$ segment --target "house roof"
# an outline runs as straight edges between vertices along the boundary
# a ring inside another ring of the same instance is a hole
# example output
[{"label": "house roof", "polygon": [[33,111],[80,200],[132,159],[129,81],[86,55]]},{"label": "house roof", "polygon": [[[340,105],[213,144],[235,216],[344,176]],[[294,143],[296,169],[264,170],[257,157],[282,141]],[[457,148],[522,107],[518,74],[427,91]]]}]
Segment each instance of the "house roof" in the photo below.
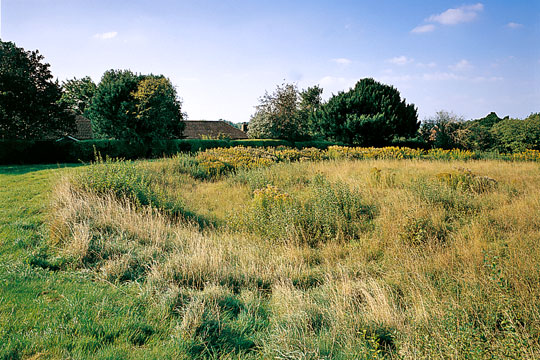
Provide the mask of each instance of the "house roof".
[{"label": "house roof", "polygon": [[246,133],[223,121],[192,120],[185,121],[185,128],[183,132],[184,139],[200,139],[204,137],[209,138],[214,138],[247,139],[248,137]]},{"label": "house roof", "polygon": [[91,122],[89,119],[83,116],[79,115],[77,115],[75,120],[76,124],[76,129],[74,133],[69,135],[79,140],[84,140],[93,139],[93,134]]},{"label": "house roof", "polygon": [[75,127],[73,131],[69,132],[60,132],[56,131],[48,134],[43,137],[44,140],[58,140],[69,139],[74,141],[94,139],[92,128],[91,121],[87,118],[81,115],[75,115]]}]

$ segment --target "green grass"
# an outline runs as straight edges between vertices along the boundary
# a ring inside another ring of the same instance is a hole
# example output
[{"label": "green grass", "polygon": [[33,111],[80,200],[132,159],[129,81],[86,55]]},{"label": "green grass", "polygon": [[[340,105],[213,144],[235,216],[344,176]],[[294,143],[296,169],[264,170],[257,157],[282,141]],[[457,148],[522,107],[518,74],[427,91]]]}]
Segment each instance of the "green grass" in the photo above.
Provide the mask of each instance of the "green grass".
[{"label": "green grass", "polygon": [[[21,359],[33,356],[43,359],[75,358],[79,359],[112,358],[160,358],[163,351],[174,355],[174,347],[169,338],[167,324],[158,323],[150,314],[139,296],[140,288],[136,286],[117,287],[102,281],[96,281],[94,274],[83,269],[74,271],[54,271],[40,267],[36,259],[40,251],[45,253],[45,259],[54,251],[46,248],[48,207],[51,187],[59,175],[67,173],[70,169],[55,169],[59,166],[20,166],[16,167],[0,167],[0,359]],[[154,344],[149,347],[140,346],[144,344]]]}]

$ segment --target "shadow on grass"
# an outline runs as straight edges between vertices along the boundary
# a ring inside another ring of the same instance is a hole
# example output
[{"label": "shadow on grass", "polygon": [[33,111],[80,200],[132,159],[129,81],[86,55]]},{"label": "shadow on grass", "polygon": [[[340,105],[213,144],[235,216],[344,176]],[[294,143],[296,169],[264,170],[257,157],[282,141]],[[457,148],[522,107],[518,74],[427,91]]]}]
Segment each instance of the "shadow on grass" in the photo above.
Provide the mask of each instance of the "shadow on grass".
[{"label": "shadow on grass", "polygon": [[33,172],[46,170],[66,168],[69,168],[83,166],[86,164],[80,163],[64,163],[62,164],[57,164],[35,165],[4,165],[0,166],[0,175],[21,175]]}]

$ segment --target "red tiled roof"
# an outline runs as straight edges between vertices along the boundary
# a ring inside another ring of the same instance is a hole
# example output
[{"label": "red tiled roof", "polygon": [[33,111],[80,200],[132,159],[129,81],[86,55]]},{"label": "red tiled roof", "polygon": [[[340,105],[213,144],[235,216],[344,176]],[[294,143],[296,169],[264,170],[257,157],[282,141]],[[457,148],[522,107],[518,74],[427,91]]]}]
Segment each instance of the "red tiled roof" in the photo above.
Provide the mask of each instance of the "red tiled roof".
[{"label": "red tiled roof", "polygon": [[67,134],[79,140],[84,140],[93,139],[93,134],[91,122],[88,118],[78,115],[77,115],[75,120],[76,124],[76,129],[74,133],[72,134]]},{"label": "red tiled roof", "polygon": [[247,139],[248,137],[246,133],[223,121],[192,120],[185,121],[185,128],[182,136],[187,139],[191,139],[212,138]]},{"label": "red tiled roof", "polygon": [[73,131],[69,132],[62,132],[56,131],[48,134],[43,137],[44,140],[59,140],[69,138],[73,140],[89,140],[94,138],[92,128],[91,121],[87,118],[81,115],[75,115],[75,127]]}]

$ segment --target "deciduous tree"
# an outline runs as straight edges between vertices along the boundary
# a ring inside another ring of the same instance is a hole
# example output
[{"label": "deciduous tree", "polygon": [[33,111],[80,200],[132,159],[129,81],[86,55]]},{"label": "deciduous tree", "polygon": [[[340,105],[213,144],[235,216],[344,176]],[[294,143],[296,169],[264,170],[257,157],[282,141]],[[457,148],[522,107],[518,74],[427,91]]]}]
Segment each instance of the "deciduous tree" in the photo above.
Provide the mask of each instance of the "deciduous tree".
[{"label": "deciduous tree", "polygon": [[177,138],[181,137],[184,126],[183,120],[186,116],[181,110],[181,102],[174,87],[169,80],[163,76],[147,75],[138,75],[128,70],[109,70],[103,76],[98,86],[87,114],[92,121],[94,131],[101,137],[128,140],[132,142],[142,142],[146,144],[154,140]]},{"label": "deciduous tree", "polygon": [[299,95],[300,98],[299,109],[301,120],[307,133],[311,137],[316,136],[316,114],[320,109],[323,103],[322,98],[323,89],[319,85],[315,85],[315,86],[302,90]]},{"label": "deciduous tree", "polygon": [[527,149],[531,149],[540,150],[540,113],[532,114],[524,120],[516,119],[504,119],[493,126],[491,130],[495,139],[494,149],[503,152],[516,152],[523,151]]},{"label": "deciduous tree", "polygon": [[307,130],[307,125],[299,110],[299,93],[296,85],[284,83],[280,86],[271,94],[267,92],[259,100],[259,105],[257,105],[255,114],[251,117],[249,125],[248,135],[253,138],[268,138],[292,140],[292,141],[300,139],[306,136]]},{"label": "deciduous tree", "polygon": [[451,112],[442,110],[437,112],[434,116],[424,121],[420,130],[420,133],[425,142],[433,147],[446,149],[463,148],[470,132],[465,125],[462,117],[458,116]]},{"label": "deciduous tree", "polygon": [[87,113],[92,122],[94,134],[98,137],[104,138],[125,139],[134,140],[136,136],[133,127],[135,120],[136,105],[132,95],[137,89],[141,77],[128,70],[107,70],[98,85]]},{"label": "deciduous tree", "polygon": [[40,139],[52,135],[60,135],[74,129],[74,117],[65,104],[59,103],[62,93],[58,81],[54,81],[48,64],[43,61],[44,57],[37,51],[26,51],[13,43],[0,41],[0,139]]},{"label": "deciduous tree", "polygon": [[183,121],[184,115],[181,110],[181,103],[177,95],[176,89],[168,79],[162,76],[148,76],[139,82],[137,91],[131,94],[136,102],[136,111],[135,122],[132,127],[134,132],[143,142],[148,143],[156,139],[172,139],[181,137],[185,124]]},{"label": "deciduous tree", "polygon": [[97,87],[90,77],[86,77],[79,79],[75,78],[62,82],[62,94],[60,102],[64,104],[75,113],[79,115],[84,115],[89,106],[97,88]]}]

